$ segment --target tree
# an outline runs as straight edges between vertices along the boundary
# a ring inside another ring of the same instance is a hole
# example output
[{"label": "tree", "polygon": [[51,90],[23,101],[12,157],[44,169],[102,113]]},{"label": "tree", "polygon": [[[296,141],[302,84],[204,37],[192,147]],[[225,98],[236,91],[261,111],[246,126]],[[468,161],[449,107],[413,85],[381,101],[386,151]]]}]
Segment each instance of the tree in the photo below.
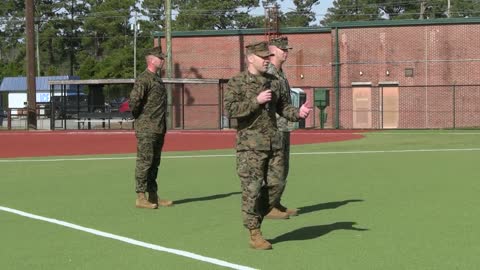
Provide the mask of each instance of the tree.
[{"label": "tree", "polygon": [[334,0],[333,3],[333,7],[329,8],[324,18],[321,22],[322,25],[327,25],[333,22],[355,21],[372,20],[376,20],[381,18],[380,16],[381,14],[377,4],[372,1],[366,0]]},{"label": "tree", "polygon": [[153,30],[162,30],[165,25],[165,1],[151,0],[144,0],[141,5],[141,9],[140,12],[143,16],[145,22],[144,26],[149,28]]},{"label": "tree", "polygon": [[450,11],[451,17],[476,17],[480,16],[480,1],[478,0],[455,0],[457,1],[452,1],[452,3]]},{"label": "tree", "polygon": [[26,73],[24,69],[25,49],[25,34],[24,12],[25,8],[24,1],[20,0],[4,0],[0,9],[0,77],[9,76],[25,75]]},{"label": "tree", "polygon": [[312,10],[314,6],[320,4],[320,0],[295,0],[292,2],[296,5],[295,11],[287,12],[282,20],[282,24],[285,26],[294,27],[305,27],[310,25],[310,23],[316,20],[316,15]]},{"label": "tree", "polygon": [[[2,71],[8,76],[26,75],[25,64],[25,23],[24,19],[25,15],[25,0],[5,0],[4,5],[0,10],[0,31],[1,35],[0,42],[0,62],[6,68]],[[40,53],[41,58],[36,60],[40,63],[45,66],[53,67],[63,59],[57,58],[58,62],[54,61],[53,55],[57,55],[58,51],[62,51],[64,46],[59,46],[57,51],[54,54],[52,46],[49,47],[44,43],[48,40],[52,40],[47,36],[58,36],[59,29],[54,28],[57,23],[53,18],[59,10],[59,0],[37,0],[34,2],[35,8],[35,31],[39,34],[39,43],[40,51],[45,53]],[[51,41],[48,45],[52,45]]]},{"label": "tree", "polygon": [[[329,8],[327,13],[321,25],[327,25],[333,22],[350,21],[355,21],[376,20],[383,19],[387,20],[404,19],[423,19],[444,18],[448,16],[448,12],[447,1],[443,0],[397,1],[399,0],[334,0],[333,7]],[[452,2],[450,13],[451,17],[463,17],[478,16],[480,13],[480,0],[457,0]]]},{"label": "tree", "polygon": [[81,63],[90,68],[80,67],[81,73],[83,79],[92,78],[120,78],[131,77],[133,74],[133,47],[132,30],[130,27],[131,13],[136,0],[86,0],[89,13],[84,19],[81,43],[83,52],[79,54],[82,58]]},{"label": "tree", "polygon": [[259,0],[178,0],[173,2],[179,13],[173,23],[174,30],[185,30],[189,31],[194,30],[223,29],[236,29],[260,27],[264,25],[257,25],[258,20],[252,19],[249,13],[252,9],[259,6]]},{"label": "tree", "polygon": [[[145,65],[142,53],[143,49],[152,46],[152,32],[164,30],[165,16],[164,0],[144,0],[140,3],[136,0],[35,0],[35,24],[39,34],[38,44],[41,75],[63,75],[68,74],[79,75],[82,79],[97,78],[127,78],[133,75],[133,54],[134,32],[131,27],[136,19],[141,26],[137,38],[137,62],[139,66],[136,70],[141,70],[140,65]],[[172,0],[173,16],[173,30],[189,30],[264,28],[264,15],[256,16],[250,15],[251,11],[259,6],[261,0]],[[447,17],[447,8],[445,0],[400,1],[396,0],[335,0],[321,24],[325,25],[335,21],[376,20],[381,19],[426,19]],[[25,0],[3,0],[0,9],[0,77],[25,75]],[[321,0],[294,0],[295,10],[285,12],[279,11],[280,22],[281,26],[307,26],[315,20],[315,14],[311,11]],[[477,16],[480,12],[480,0],[457,0],[451,2],[450,17],[464,17]],[[266,0],[264,5],[278,5],[285,0]]]},{"label": "tree", "polygon": [[384,18],[393,19],[431,19],[435,18],[446,17],[446,0],[431,0],[409,1],[401,2],[403,1],[387,0],[389,1],[380,0],[376,0],[377,7],[380,9],[381,15]]},{"label": "tree", "polygon": [[149,48],[153,46],[152,33],[156,32],[160,32],[165,30],[165,1],[151,0],[144,0],[141,5],[141,9],[137,10],[137,14],[142,14],[138,18],[138,25],[137,40],[136,44],[137,48],[137,70],[143,70],[146,66],[142,52],[144,49]]},{"label": "tree", "polygon": [[52,75],[67,74],[74,75],[79,65],[76,56],[76,52],[80,50],[81,41],[78,36],[82,32],[83,22],[80,18],[84,17],[87,12],[84,1],[60,0],[37,0],[36,9],[36,25],[39,35],[40,59],[36,59],[40,64],[41,75]]}]

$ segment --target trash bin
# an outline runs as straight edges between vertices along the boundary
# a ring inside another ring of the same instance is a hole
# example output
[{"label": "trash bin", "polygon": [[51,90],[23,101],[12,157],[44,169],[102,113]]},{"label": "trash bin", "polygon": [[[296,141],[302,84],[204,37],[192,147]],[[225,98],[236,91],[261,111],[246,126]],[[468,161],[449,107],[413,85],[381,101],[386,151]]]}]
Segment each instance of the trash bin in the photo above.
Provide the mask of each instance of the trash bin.
[{"label": "trash bin", "polygon": [[327,115],[325,111],[326,107],[330,106],[329,105],[329,89],[315,88],[314,91],[314,100],[315,106],[319,108],[320,110],[319,121],[320,119],[320,128],[323,129],[327,119]]}]

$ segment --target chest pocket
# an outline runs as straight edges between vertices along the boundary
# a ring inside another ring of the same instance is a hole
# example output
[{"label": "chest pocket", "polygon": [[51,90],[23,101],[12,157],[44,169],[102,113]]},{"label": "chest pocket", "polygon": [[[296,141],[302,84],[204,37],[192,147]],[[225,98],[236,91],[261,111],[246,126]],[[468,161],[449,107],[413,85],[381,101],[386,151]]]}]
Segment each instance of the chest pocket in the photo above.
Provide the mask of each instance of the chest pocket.
[{"label": "chest pocket", "polygon": [[246,84],[244,87],[245,94],[246,100],[250,100],[257,97],[260,92],[262,91],[259,87],[258,85],[252,83],[250,84]]},{"label": "chest pocket", "polygon": [[167,106],[167,95],[166,90],[164,86],[158,82],[154,81],[151,85],[148,96],[148,100],[146,108],[146,110],[151,111],[150,116],[152,119],[160,117],[165,113]]},{"label": "chest pocket", "polygon": [[166,96],[167,96],[166,90],[164,86],[158,82],[152,82],[151,92],[150,94],[153,100],[157,102],[158,102],[161,100],[166,100]]}]

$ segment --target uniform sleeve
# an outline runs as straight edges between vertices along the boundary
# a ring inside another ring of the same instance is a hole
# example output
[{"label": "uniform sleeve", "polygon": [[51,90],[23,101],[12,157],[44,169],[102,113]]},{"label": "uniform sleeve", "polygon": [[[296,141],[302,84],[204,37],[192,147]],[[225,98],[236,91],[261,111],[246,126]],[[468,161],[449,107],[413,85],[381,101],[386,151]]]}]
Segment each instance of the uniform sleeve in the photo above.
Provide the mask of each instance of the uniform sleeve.
[{"label": "uniform sleeve", "polygon": [[145,90],[146,88],[145,83],[140,80],[135,82],[133,89],[131,92],[130,97],[129,105],[132,112],[132,114],[134,118],[138,118],[140,115],[143,109],[143,103],[145,95]]},{"label": "uniform sleeve", "polygon": [[280,93],[277,105],[277,113],[283,117],[290,121],[296,122],[300,119],[299,114],[299,110],[291,104],[289,91],[286,90],[288,89],[283,89],[281,83],[278,81],[276,81],[276,87],[280,87],[280,89],[279,93]]},{"label": "uniform sleeve", "polygon": [[256,96],[251,98],[247,98],[245,91],[242,92],[241,83],[238,79],[232,78],[227,85],[227,87],[224,98],[225,107],[229,117],[232,118],[240,118],[245,117],[250,115],[254,112],[259,109],[260,105],[257,103]]}]

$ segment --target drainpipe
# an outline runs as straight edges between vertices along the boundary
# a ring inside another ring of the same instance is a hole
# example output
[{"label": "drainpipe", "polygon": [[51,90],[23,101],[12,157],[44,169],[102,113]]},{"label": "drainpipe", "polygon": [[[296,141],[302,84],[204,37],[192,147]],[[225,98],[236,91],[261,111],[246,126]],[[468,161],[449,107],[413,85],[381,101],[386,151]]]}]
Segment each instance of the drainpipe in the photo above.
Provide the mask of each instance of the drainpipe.
[{"label": "drainpipe", "polygon": [[[166,76],[169,80],[173,78],[173,70],[172,47],[172,27],[171,23],[172,11],[171,0],[165,0],[165,24],[166,32],[165,30],[166,48],[166,54],[167,58],[165,59],[166,63]],[[168,129],[173,129],[173,109],[172,84],[166,84],[167,92],[167,107],[168,105],[167,113],[168,111],[167,123]],[[181,105],[184,106],[184,104]]]},{"label": "drainpipe", "polygon": [[335,28],[335,60],[334,64],[335,68],[335,76],[334,80],[335,94],[335,108],[336,106],[335,115],[335,129],[339,129],[340,119],[340,81],[339,83],[340,77],[340,70],[339,39],[339,33],[338,28]]}]

